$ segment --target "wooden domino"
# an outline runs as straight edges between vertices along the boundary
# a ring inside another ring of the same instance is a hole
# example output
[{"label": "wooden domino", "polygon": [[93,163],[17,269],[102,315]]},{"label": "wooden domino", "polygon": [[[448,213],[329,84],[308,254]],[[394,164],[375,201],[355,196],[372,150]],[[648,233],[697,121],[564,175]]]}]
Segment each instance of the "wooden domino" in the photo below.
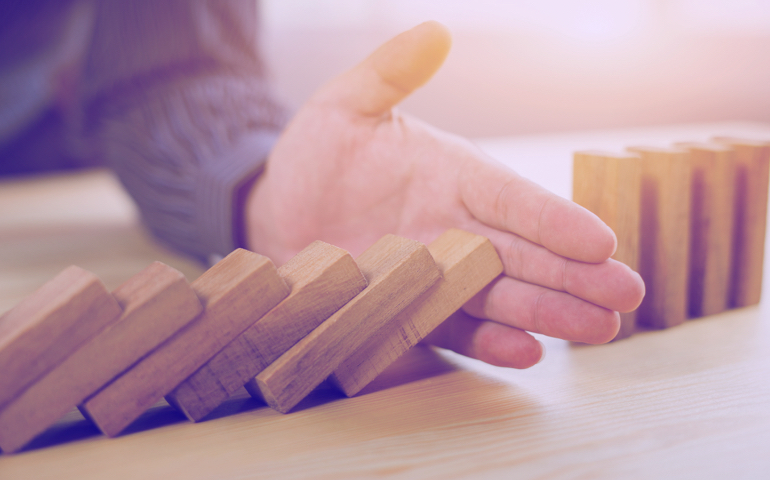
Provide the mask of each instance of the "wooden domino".
[{"label": "wooden domino", "polygon": [[0,448],[7,452],[16,451],[85,399],[126,369],[198,315],[202,309],[200,301],[181,273],[159,262],[155,262],[117,288],[113,294],[123,310],[120,319],[103,329],[0,412]]},{"label": "wooden domino", "polygon": [[761,298],[768,199],[768,182],[770,171],[770,142],[761,142],[725,137],[715,137],[716,142],[728,145],[735,150],[736,173],[735,220],[733,255],[733,268],[730,278],[730,307],[743,307],[758,304]]},{"label": "wooden domino", "polygon": [[734,213],[735,171],[734,152],[730,147],[716,144],[680,143],[676,147],[685,149],[690,152],[692,171],[692,197],[691,209],[688,310],[689,317],[693,318],[720,313],[729,307],[729,288],[732,253]]},{"label": "wooden domino", "polygon": [[343,249],[318,241],[312,244],[277,270],[292,291],[288,296],[165,397],[168,401],[193,421],[199,421],[297,342],[366,287],[366,280],[351,256]]},{"label": "wooden domino", "polygon": [[689,264],[690,228],[691,177],[690,155],[686,150],[658,148],[636,147],[628,150],[640,154],[642,161],[641,215],[639,272],[646,285],[646,295],[639,308],[637,320],[640,325],[652,328],[666,328],[681,324],[687,319]]},{"label": "wooden domino", "polygon": [[[615,231],[619,242],[615,258],[634,267],[635,263],[645,282],[647,294],[636,315],[638,327],[665,328],[679,324],[686,319],[716,314],[730,308],[752,305],[760,302],[770,170],[770,143],[715,136],[714,143],[678,143],[671,149],[649,148],[629,148],[630,152],[640,157],[641,182],[628,176],[621,180],[619,167],[632,168],[626,157],[592,152],[575,153],[573,199],[595,213]],[[636,208],[640,218],[638,226],[617,224],[618,211],[626,211],[632,216]],[[627,238],[638,243],[639,250],[637,256],[624,254]],[[621,333],[626,329],[626,318],[622,317]]]},{"label": "wooden domino", "polygon": [[202,314],[124,373],[88,399],[79,407],[85,416],[89,418],[108,436],[115,436],[146,410],[193,373],[227,344],[288,295],[289,289],[268,258],[238,248],[190,284],[202,303],[204,310]]},{"label": "wooden domino", "polygon": [[250,394],[263,399],[272,407],[285,414],[323,381],[347,358],[354,353],[371,335],[388,322],[438,280],[441,274],[426,246],[421,243],[392,235],[386,235],[363,253],[355,260],[369,283],[364,290],[295,345],[248,383],[246,387]]},{"label": "wooden domino", "polygon": [[85,342],[102,329],[119,318],[122,309],[104,285],[95,275],[75,266],[70,266],[23,300],[0,318],[0,410],[38,379],[64,360]]},{"label": "wooden domino", "polygon": [[420,342],[435,328],[488,284],[502,273],[503,266],[491,242],[484,237],[460,230],[450,229],[429,245],[428,249],[443,275],[432,287],[373,335],[335,370],[330,380],[348,396],[354,396],[386,368],[410,348]]},{"label": "wooden domino", "polygon": [[[615,232],[618,242],[617,248],[613,258],[627,265],[635,271],[639,271],[639,250],[641,210],[641,159],[639,155],[629,153],[619,154],[595,151],[575,152],[573,160],[573,201],[593,212]],[[637,311],[620,313],[621,325],[615,339],[625,338],[633,334],[636,328]]]}]

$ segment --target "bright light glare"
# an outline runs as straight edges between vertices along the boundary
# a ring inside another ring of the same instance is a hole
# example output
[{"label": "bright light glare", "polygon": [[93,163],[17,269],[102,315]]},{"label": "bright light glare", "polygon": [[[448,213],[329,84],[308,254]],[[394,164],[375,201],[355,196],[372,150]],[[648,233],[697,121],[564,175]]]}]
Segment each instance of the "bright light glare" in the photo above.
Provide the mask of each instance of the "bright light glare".
[{"label": "bright light glare", "polygon": [[639,32],[648,18],[646,6],[648,2],[641,0],[629,1],[594,0],[589,2],[555,2],[566,6],[560,13],[552,18],[553,24],[567,35],[578,39],[592,41],[602,41],[618,39]]},{"label": "bright light glare", "polygon": [[611,40],[634,34],[643,28],[650,20],[651,0],[583,0],[577,1],[555,0],[478,0],[471,2],[464,0],[393,0],[386,2],[367,0],[263,0],[263,13],[266,23],[275,27],[334,28],[357,28],[380,27],[404,29],[429,19],[441,21],[454,30],[468,30],[495,31],[503,33],[521,32],[526,34],[539,33],[568,37],[574,40],[599,41]]},{"label": "bright light glare", "polygon": [[671,15],[678,20],[678,24],[684,29],[689,30],[714,33],[737,33],[745,35],[757,34],[764,35],[770,33],[770,1],[766,0],[672,0],[671,7]]}]

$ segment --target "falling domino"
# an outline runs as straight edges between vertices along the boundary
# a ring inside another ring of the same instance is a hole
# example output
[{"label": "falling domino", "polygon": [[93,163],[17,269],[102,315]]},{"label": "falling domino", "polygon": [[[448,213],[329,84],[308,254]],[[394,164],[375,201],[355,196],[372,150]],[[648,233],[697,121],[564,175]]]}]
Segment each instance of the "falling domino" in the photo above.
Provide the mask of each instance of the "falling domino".
[{"label": "falling domino", "polygon": [[28,389],[0,413],[0,448],[7,452],[16,451],[59,419],[66,413],[130,366],[198,315],[202,309],[199,299],[180,272],[159,262],[155,262],[112,292],[124,311],[119,320],[110,324]]},{"label": "falling domino", "polygon": [[411,347],[417,344],[442,322],[504,271],[501,261],[490,241],[484,237],[456,229],[450,229],[429,245],[428,249],[443,275],[432,287],[373,335],[335,370],[331,378],[333,383],[348,396],[355,395]]},{"label": "falling domino", "polygon": [[[640,209],[641,195],[641,158],[634,154],[619,154],[590,151],[575,153],[573,163],[573,201],[593,212],[616,233],[618,244],[613,258],[627,265],[635,271],[639,270]],[[635,332],[637,311],[620,313],[621,325],[615,339],[626,338]]]},{"label": "falling domino", "polygon": [[692,190],[690,243],[688,313],[689,317],[693,318],[720,313],[729,307],[729,289],[733,236],[735,177],[735,165],[734,152],[729,146],[715,144],[680,143],[675,147],[689,150],[692,168]]},{"label": "falling domino", "polygon": [[646,285],[646,295],[638,310],[637,323],[643,326],[654,328],[666,328],[681,324],[687,317],[688,272],[690,236],[691,166],[689,152],[679,149],[651,148],[636,147],[628,150],[640,154],[642,161],[640,263],[639,271]]},{"label": "falling domino", "polygon": [[770,170],[770,142],[760,142],[723,137],[716,137],[717,142],[729,145],[735,150],[735,159],[737,166],[735,217],[735,227],[733,241],[733,269],[731,275],[730,307],[743,307],[758,304],[761,298],[768,199],[768,181]]},{"label": "falling domino", "polygon": [[368,282],[368,287],[280,357],[247,384],[246,389],[255,397],[263,399],[275,409],[285,414],[332,373],[342,362],[356,351],[371,335],[388,322],[438,280],[440,276],[439,270],[425,245],[415,241],[388,234],[355,259]]},{"label": "falling domino", "polygon": [[28,387],[74,352],[80,346],[103,328],[118,319],[121,313],[120,306],[101,281],[93,274],[75,266],[70,266],[23,300],[14,308],[0,317],[0,410]]},{"label": "falling domino", "polygon": [[181,411],[191,420],[199,421],[297,342],[366,287],[366,280],[351,256],[344,250],[317,240],[277,270],[291,289],[290,295],[248,329],[166,396],[167,401]]},{"label": "falling domino", "polygon": [[167,341],[141,360],[129,370],[92,396],[79,406],[82,413],[89,418],[108,436],[115,436],[146,410],[188,377],[232,340],[289,294],[289,290],[270,260],[258,254],[239,249],[226,257],[190,284],[204,306],[203,313]]}]

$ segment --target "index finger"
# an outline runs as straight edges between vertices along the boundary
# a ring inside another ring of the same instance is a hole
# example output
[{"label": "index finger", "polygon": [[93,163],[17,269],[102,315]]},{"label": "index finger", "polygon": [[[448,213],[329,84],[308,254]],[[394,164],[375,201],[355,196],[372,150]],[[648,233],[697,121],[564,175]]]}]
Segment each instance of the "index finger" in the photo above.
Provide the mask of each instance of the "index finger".
[{"label": "index finger", "polygon": [[617,240],[612,230],[594,214],[579,205],[558,196],[500,164],[491,160],[468,161],[460,177],[461,197],[467,209],[480,221],[497,229],[514,233],[543,246],[558,255],[584,262],[599,263],[609,258],[615,251]]}]

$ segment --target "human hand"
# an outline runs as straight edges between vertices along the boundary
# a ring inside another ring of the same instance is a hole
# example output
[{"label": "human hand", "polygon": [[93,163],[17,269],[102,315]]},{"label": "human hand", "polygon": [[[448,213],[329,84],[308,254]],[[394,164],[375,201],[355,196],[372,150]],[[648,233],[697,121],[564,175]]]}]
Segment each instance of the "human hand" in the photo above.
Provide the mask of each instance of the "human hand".
[{"label": "human hand", "polygon": [[288,125],[271,153],[265,170],[247,197],[246,224],[249,247],[281,264],[314,240],[323,240],[358,254],[388,232],[428,243],[452,226],[489,237],[503,261],[505,273],[463,307],[464,313],[454,315],[429,337],[430,342],[496,365],[526,368],[538,362],[543,354],[542,346],[528,331],[581,342],[602,343],[613,339],[619,327],[618,312],[636,309],[645,292],[641,277],[626,266],[609,258],[617,247],[614,233],[593,214],[573,203],[551,193],[492,160],[467,140],[438,130],[393,108],[398,102],[427,81],[440,66],[449,51],[451,40],[445,26],[429,21],[390,40],[360,64],[321,87]]}]

